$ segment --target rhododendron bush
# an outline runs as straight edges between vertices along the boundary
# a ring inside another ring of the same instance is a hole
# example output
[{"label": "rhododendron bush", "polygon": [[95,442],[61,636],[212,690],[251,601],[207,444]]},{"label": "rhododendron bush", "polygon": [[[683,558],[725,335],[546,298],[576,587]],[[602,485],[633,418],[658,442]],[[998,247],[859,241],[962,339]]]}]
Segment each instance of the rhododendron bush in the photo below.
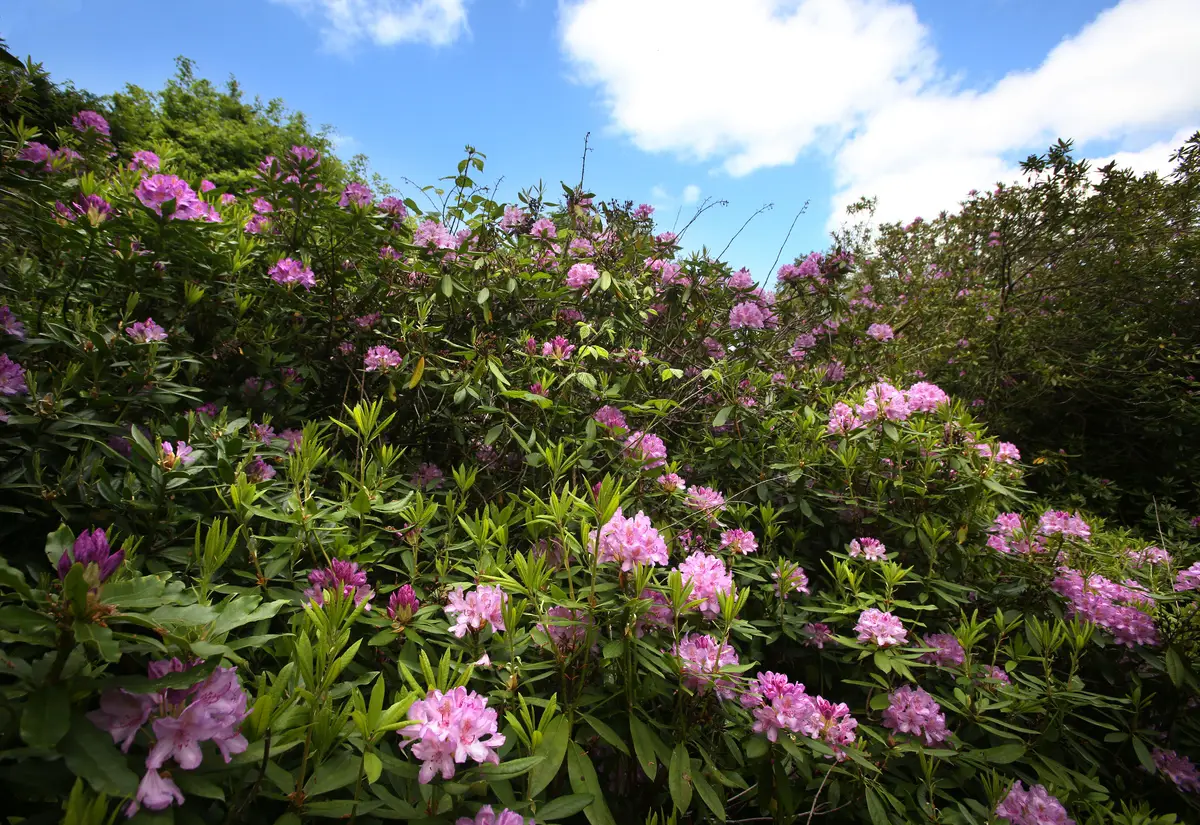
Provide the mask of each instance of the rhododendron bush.
[{"label": "rhododendron bush", "polygon": [[655,231],[651,210],[564,186],[558,204],[538,189],[501,204],[473,182],[485,159],[471,149],[444,186],[383,198],[310,146],[262,158],[249,187],[212,186],[165,146],[115,144],[96,111],[48,134],[11,122],[0,150],[1,456],[4,555],[0,570],[2,789],[7,816],[27,821],[284,822],[336,819],[474,823],[562,822],[1167,823],[1196,817],[1197,768],[1197,548],[1183,543],[1150,546],[1086,513],[1027,507],[1020,445],[997,442],[963,401],[907,370],[895,353],[905,334],[848,283],[855,261],[846,253],[815,254],[785,265],[773,281],[682,250],[679,237]]}]

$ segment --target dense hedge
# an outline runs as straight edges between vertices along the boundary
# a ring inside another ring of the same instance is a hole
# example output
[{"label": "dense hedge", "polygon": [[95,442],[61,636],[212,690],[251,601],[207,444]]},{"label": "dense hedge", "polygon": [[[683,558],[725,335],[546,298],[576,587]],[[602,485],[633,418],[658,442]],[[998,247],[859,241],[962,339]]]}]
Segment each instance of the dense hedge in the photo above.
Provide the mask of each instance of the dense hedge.
[{"label": "dense hedge", "polygon": [[1166,823],[1194,817],[1197,670],[1195,546],[1150,547],[1084,513],[1026,511],[1019,446],[992,440],[964,404],[908,372],[886,311],[851,284],[852,256],[815,254],[783,267],[774,293],[720,261],[678,257],[673,235],[653,232],[651,211],[564,187],[562,202],[493,203],[473,183],[484,157],[470,150],[446,188],[381,199],[316,150],[300,146],[263,160],[249,192],[176,176],[172,154],[113,142],[102,116],[80,111],[71,126],[45,136],[13,123],[0,151],[1,404],[0,491],[2,498],[0,780],[9,819],[101,823],[122,810],[142,821],[293,823],[311,819],[613,823],[635,821]]},{"label": "dense hedge", "polygon": [[858,239],[858,283],[873,288],[872,299],[894,309],[903,361],[972,403],[974,411],[1041,461],[1034,480],[1040,491],[1099,509],[1131,525],[1145,524],[1152,534],[1192,531],[1200,506],[1200,463],[1192,444],[1200,426],[1200,170],[1200,132],[1175,154],[1172,174],[1138,176],[1113,164],[1097,170],[1072,157],[1068,143],[1025,162],[1026,182],[972,195],[956,213],[886,227],[875,237]]}]

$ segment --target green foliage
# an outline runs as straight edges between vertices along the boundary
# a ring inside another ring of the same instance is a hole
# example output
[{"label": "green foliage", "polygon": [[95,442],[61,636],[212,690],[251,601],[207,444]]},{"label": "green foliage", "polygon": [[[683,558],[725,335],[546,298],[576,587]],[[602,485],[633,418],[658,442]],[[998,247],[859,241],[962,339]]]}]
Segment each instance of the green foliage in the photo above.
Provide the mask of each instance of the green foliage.
[{"label": "green foliage", "polygon": [[[5,646],[0,683],[0,787],[10,819],[102,823],[139,804],[138,822],[456,821],[490,805],[542,823],[795,821],[988,823],[1016,781],[1044,786],[1082,823],[1194,820],[1199,807],[1171,783],[1167,750],[1196,753],[1200,631],[1189,566],[1197,547],[1175,539],[1151,563],[1144,543],[1090,515],[1091,531],[1019,515],[1029,497],[1022,467],[1006,458],[963,400],[895,395],[903,349],[865,337],[880,315],[858,299],[849,256],[833,254],[768,297],[704,256],[683,257],[640,211],[565,186],[560,204],[528,191],[517,206],[495,203],[475,182],[485,158],[470,146],[445,187],[402,200],[354,202],[346,170],[327,155],[279,152],[245,193],[254,148],[231,137],[205,155],[191,130],[238,96],[214,92],[187,67],[157,100],[130,100],[111,142],[59,123],[52,142],[80,157],[29,161],[31,122],[8,122],[0,153],[0,285],[6,305],[0,443],[0,641]],[[223,185],[156,205],[143,173],[123,162],[146,141],[168,141],[161,172]],[[917,684],[938,704],[950,734],[925,740],[887,715],[898,691]],[[446,693],[479,705],[447,727],[463,747],[437,760],[412,742],[444,713]],[[771,712],[755,674],[773,671],[805,685],[805,713]],[[1106,612],[1067,592],[1075,572],[1104,588]],[[874,636],[864,623],[875,609],[903,625],[903,640]],[[214,721],[201,709],[233,695],[246,704]],[[567,286],[570,268],[585,261],[596,271],[584,286]],[[882,541],[884,558],[863,555],[864,538]],[[170,737],[180,724],[205,736]],[[179,797],[151,791],[169,779]]]}]

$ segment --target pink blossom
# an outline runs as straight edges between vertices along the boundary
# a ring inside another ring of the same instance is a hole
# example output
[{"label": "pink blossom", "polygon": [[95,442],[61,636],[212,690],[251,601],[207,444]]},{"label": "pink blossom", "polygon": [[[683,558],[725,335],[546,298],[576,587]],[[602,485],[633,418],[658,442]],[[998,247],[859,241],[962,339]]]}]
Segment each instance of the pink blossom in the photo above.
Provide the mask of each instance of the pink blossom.
[{"label": "pink blossom", "polygon": [[787,561],[780,561],[776,569],[772,572],[771,576],[776,582],[775,587],[776,593],[782,598],[786,599],[794,592],[806,595],[810,593],[808,579],[804,570],[799,566]]},{"label": "pink blossom", "polygon": [[1077,515],[1072,515],[1062,511],[1046,511],[1039,520],[1038,529],[1042,535],[1049,536],[1057,533],[1067,537],[1072,537],[1087,541],[1090,537],[1090,526]]},{"label": "pink blossom", "polygon": [[447,614],[455,617],[455,625],[450,628],[450,633],[461,639],[468,631],[479,632],[488,624],[496,631],[506,631],[502,612],[502,608],[507,599],[507,595],[500,587],[481,585],[466,594],[461,586],[450,593],[448,602],[444,609]]},{"label": "pink blossom", "polygon": [[702,694],[712,687],[719,698],[727,700],[734,698],[734,681],[718,676],[721,669],[739,664],[738,656],[731,645],[720,642],[711,636],[693,633],[684,636],[670,652],[680,659],[681,675],[685,686]]},{"label": "pink blossom", "polygon": [[1154,748],[1152,755],[1153,760],[1158,770],[1167,776],[1182,790],[1186,792],[1200,792],[1200,773],[1190,759],[1179,755],[1173,750],[1166,750],[1159,748]]},{"label": "pink blossom", "polygon": [[669,561],[665,541],[646,515],[641,511],[631,518],[625,518],[619,509],[599,531],[590,531],[588,538],[588,547],[597,548],[599,563],[618,562],[624,572],[632,571],[634,564],[663,566]]},{"label": "pink blossom", "polygon": [[912,412],[933,412],[939,407],[949,403],[949,397],[940,387],[928,382],[918,382],[905,391],[905,401]]},{"label": "pink blossom", "polygon": [[535,825],[532,819],[527,821],[519,814],[508,809],[502,809],[499,814],[495,813],[490,805],[483,805],[474,818],[462,817],[457,820],[455,825]]},{"label": "pink blossom", "polygon": [[311,586],[303,591],[303,595],[317,606],[324,606],[326,592],[338,594],[347,598],[353,598],[356,607],[365,605],[364,610],[371,610],[370,600],[374,595],[374,590],[369,586],[366,573],[362,571],[356,562],[339,559],[333,559],[328,567],[311,570],[308,578]]},{"label": "pink blossom", "polygon": [[307,290],[311,290],[316,284],[315,276],[312,270],[299,260],[291,258],[282,258],[269,269],[268,273],[273,281],[282,285],[298,284]]},{"label": "pink blossom", "polygon": [[435,220],[425,220],[420,222],[413,234],[413,245],[428,249],[447,249],[455,246],[454,238],[445,226]]},{"label": "pink blossom", "polygon": [[156,153],[144,150],[140,150],[133,153],[131,162],[127,165],[129,170],[140,170],[157,171],[160,167],[160,160]]},{"label": "pink blossom", "polygon": [[753,553],[759,548],[754,534],[750,531],[735,528],[722,532],[720,539],[720,549],[728,549],[733,553],[743,555]]},{"label": "pink blossom", "polygon": [[1140,550],[1132,549],[1127,550],[1126,554],[1132,564],[1136,566],[1168,564],[1172,561],[1171,555],[1166,551],[1156,546],[1151,545]]},{"label": "pink blossom", "polygon": [[924,645],[934,649],[920,656],[921,661],[940,667],[962,666],[965,661],[965,650],[954,635],[946,633],[923,636]]},{"label": "pink blossom", "polygon": [[599,278],[600,274],[592,264],[586,263],[576,263],[569,269],[566,279],[566,287],[573,289],[582,289],[587,287]]},{"label": "pink blossom", "polygon": [[1174,586],[1175,592],[1185,592],[1200,589],[1200,562],[1196,562],[1188,568],[1178,572]]},{"label": "pink blossom", "polygon": [[655,481],[664,492],[671,493],[682,492],[686,490],[686,483],[684,479],[675,473],[667,473],[659,476]]},{"label": "pink blossom", "polygon": [[907,634],[899,618],[890,613],[874,608],[868,608],[862,612],[856,624],[857,637],[859,642],[870,642],[880,647],[886,647],[896,645],[904,645],[907,641]]},{"label": "pink blossom", "polygon": [[894,332],[890,325],[879,323],[874,323],[869,326],[867,332],[868,336],[880,342],[889,341],[894,339]]},{"label": "pink blossom", "polygon": [[664,466],[666,462],[667,452],[665,445],[661,438],[651,433],[646,433],[642,431],[635,431],[624,440],[623,451],[624,456],[640,463],[643,469],[651,469]]},{"label": "pink blossom", "polygon": [[149,317],[143,322],[136,322],[125,329],[127,335],[136,343],[145,343],[162,341],[167,339],[167,334],[163,328]]},{"label": "pink blossom", "polygon": [[596,410],[592,417],[598,423],[612,430],[628,428],[625,417],[618,409],[610,405],[606,405]]},{"label": "pink blossom", "polygon": [[547,635],[558,652],[564,655],[585,643],[592,623],[590,616],[585,611],[556,606],[547,610],[547,616],[551,621],[540,623],[535,627]]},{"label": "pink blossom", "polygon": [[833,641],[833,635],[829,626],[823,623],[807,623],[802,630],[803,634],[808,637],[807,644],[818,649],[823,649],[825,643]]},{"label": "pink blossom", "polygon": [[869,561],[883,561],[886,557],[886,547],[879,540],[869,537],[853,539],[849,544],[849,556],[854,557],[862,557]]},{"label": "pink blossom", "polygon": [[403,359],[399,353],[384,345],[377,345],[369,349],[364,357],[364,371],[372,372],[376,371],[385,372],[402,365]]},{"label": "pink blossom", "polygon": [[420,606],[420,602],[416,597],[415,592],[410,584],[405,584],[391,593],[386,610],[388,617],[394,622],[402,625],[407,623]]},{"label": "pink blossom", "polygon": [[420,784],[428,784],[439,772],[444,780],[455,776],[455,765],[468,762],[499,764],[497,750],[507,739],[498,732],[498,717],[496,711],[488,708],[486,698],[459,686],[446,693],[431,689],[426,697],[413,703],[406,717],[417,724],[402,728],[399,732],[405,747],[411,747],[412,754],[423,762],[418,775]]},{"label": "pink blossom", "polygon": [[190,464],[196,460],[193,448],[183,441],[178,441],[173,445],[168,441],[162,441],[161,446],[161,454],[159,462],[163,469],[170,471],[180,464],[185,465]]},{"label": "pink blossom", "polygon": [[914,688],[905,684],[889,696],[889,707],[883,712],[883,725],[896,733],[905,733],[918,737],[928,746],[934,745],[948,739],[950,734],[945,725],[945,716],[936,700],[921,688]]},{"label": "pink blossom", "polygon": [[1079,571],[1061,567],[1057,578],[1051,584],[1052,589],[1069,600],[1071,606],[1069,612],[1093,623],[1111,633],[1117,643],[1131,648],[1138,645],[1153,646],[1159,644],[1159,636],[1153,618],[1141,607],[1153,607],[1155,602],[1152,596],[1134,582],[1124,585],[1119,585],[1098,574],[1094,574],[1085,579]]},{"label": "pink blossom", "polygon": [[134,194],[142,204],[162,217],[165,203],[173,203],[173,210],[169,216],[168,220],[190,220],[206,216],[211,209],[208,204],[201,200],[185,181],[174,175],[156,174],[140,181],[135,188]]},{"label": "pink blossom", "polygon": [[534,222],[530,230],[529,234],[534,237],[544,239],[549,239],[557,237],[557,229],[553,221],[547,218],[541,218]]},{"label": "pink blossom", "polygon": [[421,463],[411,477],[409,483],[416,488],[424,490],[433,489],[439,486],[444,476],[443,472],[437,465],[430,463]]},{"label": "pink blossom", "polygon": [[736,595],[732,576],[721,559],[701,552],[693,552],[677,569],[685,583],[690,581],[692,586],[689,600],[702,602],[696,606],[706,618],[714,619],[721,614],[719,594],[730,596]]},{"label": "pink blossom", "polygon": [[565,360],[571,357],[576,347],[572,344],[563,336],[556,336],[556,337],[543,343],[541,349],[541,356],[548,358],[552,358],[556,360]]},{"label": "pink blossom", "polygon": [[91,110],[81,110],[72,118],[72,125],[75,130],[82,133],[89,131],[93,131],[102,136],[110,136],[110,128],[108,122],[103,116],[96,112]]},{"label": "pink blossom", "polygon": [[737,304],[731,309],[729,317],[729,325],[731,329],[749,328],[754,329],[763,329],[766,323],[766,316],[757,302],[753,301],[748,301]]},{"label": "pink blossom", "polygon": [[856,415],[851,407],[843,402],[837,402],[832,409],[827,427],[827,433],[831,435],[846,435],[863,426],[863,421]]},{"label": "pink blossom", "polygon": [[688,491],[687,498],[685,502],[689,508],[704,513],[710,520],[714,520],[717,514],[725,510],[726,505],[724,496],[719,492],[711,488],[703,486],[692,486]]},{"label": "pink blossom", "polygon": [[855,414],[865,422],[875,421],[882,417],[892,421],[903,421],[907,419],[912,411],[903,393],[884,381],[871,386],[867,391],[864,403],[855,408]]},{"label": "pink blossom", "polygon": [[1063,805],[1041,785],[1035,785],[1027,791],[1019,779],[997,807],[995,812],[998,817],[1008,819],[1011,825],[1075,825],[1075,821],[1069,817]]}]

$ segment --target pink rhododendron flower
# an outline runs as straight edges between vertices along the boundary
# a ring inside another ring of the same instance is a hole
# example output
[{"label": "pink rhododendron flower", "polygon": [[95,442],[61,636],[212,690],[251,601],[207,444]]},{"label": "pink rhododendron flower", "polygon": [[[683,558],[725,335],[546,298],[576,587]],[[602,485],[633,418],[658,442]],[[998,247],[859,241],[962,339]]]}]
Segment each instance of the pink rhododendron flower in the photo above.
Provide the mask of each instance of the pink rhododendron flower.
[{"label": "pink rhododendron flower", "polygon": [[588,263],[578,263],[573,265],[567,273],[566,282],[567,287],[573,289],[581,289],[586,288],[600,277],[599,273],[593,265]]},{"label": "pink rhododendron flower", "polygon": [[712,688],[718,697],[725,700],[733,699],[735,685],[731,679],[717,675],[722,668],[737,665],[739,661],[736,653],[730,644],[721,643],[710,635],[692,633],[684,636],[670,652],[680,659],[682,681],[685,686],[702,694]]},{"label": "pink rhododendron flower", "polygon": [[1166,551],[1156,546],[1148,546],[1140,550],[1134,549],[1127,550],[1126,554],[1133,565],[1138,566],[1167,564],[1171,563],[1172,559],[1171,555]]},{"label": "pink rhododendron flower", "polygon": [[904,645],[907,641],[907,634],[900,619],[891,613],[874,608],[868,608],[862,612],[856,624],[857,638],[859,642],[870,642],[880,647],[886,647],[896,645]]},{"label": "pink rhododendron flower", "polygon": [[598,423],[612,430],[628,428],[625,417],[618,409],[610,405],[606,405],[596,410],[592,417]]},{"label": "pink rhododendron flower", "polygon": [[97,528],[89,532],[85,530],[75,539],[72,547],[67,549],[59,558],[55,569],[60,579],[64,579],[74,563],[78,563],[85,566],[96,565],[100,583],[104,582],[120,568],[125,556],[123,548],[114,552],[110,549],[107,534],[104,529]]},{"label": "pink rhododendron flower", "polygon": [[1075,821],[1069,817],[1063,805],[1041,785],[1035,785],[1027,791],[1019,779],[997,807],[995,812],[998,817],[1008,819],[1011,825],[1075,825]]},{"label": "pink rhododendron flower", "polygon": [[413,703],[407,714],[407,719],[418,723],[398,730],[405,747],[410,747],[412,754],[423,762],[418,777],[420,784],[427,784],[438,774],[448,780],[455,776],[456,766],[469,760],[479,763],[499,764],[497,750],[507,739],[498,732],[498,717],[496,711],[488,708],[486,698],[459,686],[446,693],[431,689],[426,697]]},{"label": "pink rhododendron flower", "polygon": [[868,389],[864,403],[855,408],[855,414],[865,422],[869,422],[884,418],[891,421],[905,421],[912,412],[904,393],[887,383],[882,382],[874,385]]},{"label": "pink rhododendron flower", "polygon": [[746,555],[756,552],[758,546],[756,538],[751,531],[736,528],[721,532],[720,549],[728,549],[734,554]]},{"label": "pink rhododendron flower", "polygon": [[939,667],[961,666],[965,661],[965,650],[954,635],[946,633],[923,636],[924,645],[935,649],[922,655],[919,660]]},{"label": "pink rhododendron flower", "polygon": [[337,559],[333,559],[328,567],[315,569],[308,575],[310,587],[303,591],[303,595],[315,605],[323,607],[325,602],[325,592],[339,593],[344,597],[353,599],[356,607],[365,605],[364,610],[371,610],[370,600],[374,597],[374,591],[370,586],[365,572],[360,569],[358,564],[352,561]]},{"label": "pink rhododendron flower", "polygon": [[437,465],[430,463],[421,463],[410,479],[410,484],[419,489],[433,489],[439,486],[444,476],[443,472]]},{"label": "pink rhododendron flower", "polygon": [[753,301],[748,301],[737,304],[731,309],[729,317],[729,327],[734,330],[743,328],[758,329],[763,329],[766,322],[766,316],[757,302]]},{"label": "pink rhododendron flower", "polygon": [[1080,572],[1061,566],[1058,577],[1051,584],[1052,589],[1070,601],[1069,615],[1077,615],[1111,633],[1117,643],[1131,648],[1138,645],[1153,646],[1160,642],[1153,618],[1140,607],[1153,607],[1155,602],[1152,596],[1134,582],[1124,585],[1119,585],[1098,574],[1093,574],[1085,580]]},{"label": "pink rhododendron flower", "polygon": [[532,818],[527,822],[521,815],[508,809],[502,809],[497,815],[490,805],[483,805],[473,819],[469,817],[462,817],[457,820],[455,825],[534,825]]},{"label": "pink rhododendron flower", "polygon": [[413,245],[428,249],[447,249],[455,246],[454,238],[445,226],[436,221],[430,220],[425,220],[420,222],[413,234]]},{"label": "pink rhododendron flower", "polygon": [[576,347],[572,344],[563,336],[557,336],[553,339],[543,342],[541,349],[541,354],[543,357],[552,358],[556,360],[565,360],[571,357]]},{"label": "pink rhododendron flower", "polygon": [[675,473],[667,473],[659,476],[655,481],[664,492],[671,493],[682,492],[686,490],[686,483],[684,479]]},{"label": "pink rhododendron flower", "polygon": [[97,112],[89,110],[81,110],[72,118],[72,125],[75,130],[82,133],[89,131],[93,131],[100,135],[106,136],[110,136],[110,128],[106,119]]},{"label": "pink rhododendron flower", "polygon": [[1200,773],[1190,759],[1179,755],[1173,750],[1167,750],[1155,747],[1152,753],[1152,757],[1157,769],[1172,780],[1182,791],[1195,793],[1200,791]]},{"label": "pink rhododendron flower", "polygon": [[894,332],[890,325],[879,323],[874,323],[869,326],[867,332],[868,336],[880,342],[889,341],[894,339]]},{"label": "pink rhododendron flower", "polygon": [[279,284],[284,285],[298,284],[307,290],[311,290],[316,284],[315,276],[312,270],[299,260],[291,258],[282,258],[267,271],[272,280]]},{"label": "pink rhododendron flower", "polygon": [[494,631],[506,631],[502,610],[508,595],[500,588],[495,586],[480,585],[468,593],[460,586],[450,593],[448,602],[444,609],[447,614],[455,617],[455,623],[449,631],[458,638],[463,638],[468,631],[478,632],[490,624]]},{"label": "pink rhododendron flower", "polygon": [[829,435],[846,435],[863,426],[863,421],[855,414],[853,409],[843,402],[837,402],[831,410],[827,430]]},{"label": "pink rhododendron flower", "polygon": [[19,340],[24,340],[26,336],[26,331],[23,323],[18,319],[6,304],[0,307],[0,331]]},{"label": "pink rhododendron flower", "polygon": [[163,469],[170,471],[179,465],[188,465],[196,460],[193,448],[183,441],[178,441],[173,445],[168,441],[162,441],[161,446],[161,455],[159,462]]},{"label": "pink rhododendron flower", "polygon": [[541,218],[534,222],[529,232],[530,235],[536,238],[547,239],[555,238],[557,235],[557,229],[553,221],[547,218]]},{"label": "pink rhododendron flower", "polygon": [[711,520],[715,520],[717,514],[725,510],[726,505],[724,496],[719,492],[711,488],[703,486],[693,486],[689,489],[685,503],[689,508],[703,513]]},{"label": "pink rhododendron flower", "polygon": [[247,482],[255,484],[271,480],[277,475],[277,471],[267,462],[262,457],[256,456],[245,469]]},{"label": "pink rhododendron flower", "polygon": [[731,596],[736,593],[732,577],[721,559],[701,552],[694,552],[683,562],[677,568],[684,582],[691,582],[692,587],[689,597],[690,601],[702,601],[697,607],[706,618],[714,619],[720,615],[721,609],[718,597],[722,593]]},{"label": "pink rhododendron flower", "polygon": [[420,605],[413,588],[410,584],[404,584],[390,595],[386,612],[389,619],[400,624],[406,624],[416,612]]},{"label": "pink rhododendron flower", "polygon": [[356,182],[350,182],[345,187],[338,203],[340,207],[356,206],[357,207],[367,207],[371,205],[373,201],[373,194],[370,188],[363,184]]},{"label": "pink rhododendron flower", "polygon": [[1196,562],[1188,568],[1178,572],[1174,586],[1175,592],[1185,592],[1200,589],[1200,562]]},{"label": "pink rhododendron flower", "polygon": [[918,737],[928,746],[934,745],[948,739],[950,734],[945,725],[945,716],[936,700],[928,693],[921,688],[915,688],[905,685],[889,695],[889,707],[883,712],[883,725],[896,733],[905,733]]},{"label": "pink rhododendron flower", "polygon": [[949,396],[939,387],[929,382],[918,382],[905,391],[905,400],[911,412],[933,412],[939,407],[949,403]]},{"label": "pink rhododendron flower", "polygon": [[134,194],[140,202],[162,217],[164,204],[174,202],[174,208],[169,216],[169,220],[191,220],[204,217],[210,213],[211,207],[198,196],[185,181],[175,175],[155,174],[140,181],[135,188]]},{"label": "pink rhododendron flower", "polygon": [[1063,511],[1047,511],[1041,516],[1038,526],[1039,532],[1045,536],[1060,534],[1064,536],[1078,538],[1084,541],[1088,541],[1090,537],[1090,526],[1077,515],[1072,515]]},{"label": "pink rhododendron flower", "polygon": [[597,548],[599,563],[614,562],[619,563],[622,571],[629,572],[637,564],[662,566],[668,563],[668,554],[665,541],[646,515],[640,511],[631,518],[625,518],[619,509],[599,531],[590,531],[588,538],[589,548]]},{"label": "pink rhododendron flower", "polygon": [[623,454],[627,457],[640,462],[644,469],[651,469],[664,466],[666,462],[667,452],[665,445],[661,438],[653,434],[640,431],[635,431],[626,438],[623,449]]},{"label": "pink rhododendron flower", "polygon": [[146,343],[166,340],[168,336],[164,329],[148,317],[145,322],[136,322],[125,329],[126,333],[135,343]]},{"label": "pink rhododendron flower", "polygon": [[886,557],[886,547],[878,539],[867,537],[853,539],[849,544],[849,556],[854,557],[861,557],[871,561],[883,561]]},{"label": "pink rhododendron flower", "polygon": [[772,571],[771,577],[776,582],[775,587],[776,593],[782,598],[788,598],[793,592],[808,595],[810,591],[808,586],[809,582],[805,571],[797,565],[787,561],[780,561],[776,569]]},{"label": "pink rhododendron flower", "polygon": [[131,161],[128,166],[128,170],[135,170],[158,171],[160,167],[160,160],[156,153],[144,150],[134,151]]},{"label": "pink rhododendron flower", "polygon": [[401,366],[403,359],[399,353],[384,345],[377,345],[369,349],[364,357],[364,368],[366,372],[385,371]]}]

